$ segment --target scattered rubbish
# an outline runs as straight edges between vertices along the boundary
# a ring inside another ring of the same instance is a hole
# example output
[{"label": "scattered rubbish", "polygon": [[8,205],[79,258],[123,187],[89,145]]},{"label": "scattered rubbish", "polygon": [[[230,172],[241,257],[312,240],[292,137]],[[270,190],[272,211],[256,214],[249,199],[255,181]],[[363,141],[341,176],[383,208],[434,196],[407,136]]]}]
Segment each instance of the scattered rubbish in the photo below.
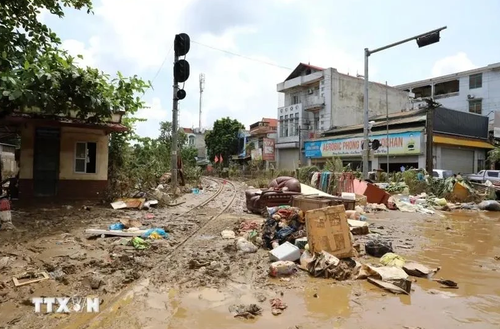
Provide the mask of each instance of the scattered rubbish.
[{"label": "scattered rubbish", "polygon": [[158,200],[149,200],[145,202],[142,207],[144,209],[149,209],[153,206],[155,206],[159,204]]},{"label": "scattered rubbish", "polygon": [[315,277],[332,278],[340,281],[350,279],[354,276],[359,269],[358,263],[353,260],[346,258],[341,260],[327,252],[323,251],[315,255],[315,259],[309,266],[309,273]]},{"label": "scattered rubbish", "polygon": [[483,201],[477,205],[480,210],[495,211],[500,211],[500,203],[494,200],[485,200],[487,201]]},{"label": "scattered rubbish", "polygon": [[271,262],[269,269],[269,275],[273,277],[286,276],[294,274],[297,270],[297,268],[296,264],[292,261],[277,261],[272,263]]},{"label": "scattered rubbish", "polygon": [[403,268],[405,264],[406,260],[402,257],[394,253],[390,252],[383,255],[380,260],[380,263],[386,266],[393,266],[399,268]]},{"label": "scattered rubbish", "polygon": [[307,244],[307,237],[303,237],[303,238],[296,239],[295,242],[295,246],[299,247],[298,248],[303,250]]},{"label": "scattered rubbish", "polygon": [[310,269],[311,264],[314,262],[315,258],[313,254],[312,254],[307,250],[305,250],[302,254],[300,258],[300,265],[299,267],[304,270],[309,271]]},{"label": "scattered rubbish", "polygon": [[396,280],[384,281],[370,277],[366,279],[369,282],[392,293],[397,294],[410,294],[411,288],[411,281],[403,279]]},{"label": "scattered rubbish", "polygon": [[85,230],[85,234],[92,236],[100,235],[101,237],[110,236],[120,236],[129,237],[140,236],[146,232],[146,230],[126,231],[111,230],[93,229],[89,229]]},{"label": "scattered rubbish", "polygon": [[370,233],[368,223],[363,221],[357,220],[348,219],[348,224],[350,228],[350,232],[354,235],[365,235]]},{"label": "scattered rubbish", "polygon": [[238,238],[238,240],[236,242],[237,249],[245,253],[253,253],[257,252],[258,248],[258,247],[254,245],[254,244],[242,237],[240,238]]},{"label": "scattered rubbish", "polygon": [[178,206],[185,203],[185,201],[181,201],[183,202],[179,202],[174,204],[167,204],[168,207],[173,207]]},{"label": "scattered rubbish", "polygon": [[130,219],[126,218],[128,219],[120,219],[120,223],[124,225],[125,228],[137,227],[138,228],[142,227],[142,223],[138,220],[134,219]]},{"label": "scattered rubbish", "polygon": [[260,301],[261,303],[265,301],[266,301],[267,297],[262,293],[255,293],[255,296],[259,303]]},{"label": "scattered rubbish", "polygon": [[168,238],[168,234],[164,229],[160,228],[152,228],[147,230],[140,236],[143,238],[149,238],[156,239],[163,238],[167,239]]},{"label": "scattered rubbish", "polygon": [[262,308],[259,306],[255,304],[251,304],[247,305],[241,304],[240,305],[234,304],[229,307],[229,311],[234,314],[234,317],[242,317],[248,319],[252,319],[256,317],[257,315],[261,315],[262,313]]},{"label": "scattered rubbish", "polygon": [[131,242],[135,249],[138,250],[143,250],[148,248],[149,246],[148,242],[143,239],[140,237],[134,237]]},{"label": "scattered rubbish", "polygon": [[273,249],[269,252],[269,256],[272,261],[292,261],[292,262],[300,259],[300,249],[296,246],[290,243],[290,242],[286,242],[281,245]]},{"label": "scattered rubbish", "polygon": [[89,282],[92,289],[98,289],[101,285],[103,281],[102,280],[99,276],[95,275],[92,277],[91,277]]},{"label": "scattered rubbish", "polygon": [[25,272],[21,274],[17,275],[12,278],[14,283],[16,287],[34,283],[46,280],[51,278],[47,272],[43,271],[44,272]]},{"label": "scattered rubbish", "polygon": [[221,235],[223,239],[235,239],[236,236],[234,231],[230,230],[225,230],[221,232]]},{"label": "scattered rubbish", "polygon": [[241,223],[240,224],[239,230],[242,232],[246,232],[249,231],[258,230],[261,226],[261,224],[255,221],[245,221]]},{"label": "scattered rubbish", "polygon": [[407,274],[412,276],[419,277],[425,277],[429,278],[440,270],[440,267],[434,269],[430,269],[427,267],[421,264],[414,262],[408,262],[404,264],[403,269]]},{"label": "scattered rubbish", "polygon": [[6,256],[7,257],[4,257],[0,258],[0,270],[8,266],[9,262],[10,262],[11,258]]},{"label": "scattered rubbish", "polygon": [[197,188],[192,188],[191,191],[193,194],[199,194],[200,192],[201,191]]},{"label": "scattered rubbish", "polygon": [[153,219],[155,217],[153,213],[146,213],[145,215],[145,219]]},{"label": "scattered rubbish", "polygon": [[272,310],[272,314],[276,316],[280,314],[287,308],[287,304],[286,304],[279,298],[274,298],[270,300],[270,302]]},{"label": "scattered rubbish", "polygon": [[310,250],[314,253],[322,251],[326,251],[337,257],[343,258],[348,257],[352,257],[354,254],[350,232],[343,204],[319,209],[311,210],[306,213],[306,220],[308,243]]},{"label": "scattered rubbish", "polygon": [[365,247],[366,253],[374,257],[381,257],[387,253],[392,252],[393,252],[392,243],[378,238],[368,241],[365,245]]},{"label": "scattered rubbish", "polygon": [[110,231],[111,230],[122,230],[126,228],[124,224],[119,222],[120,223],[116,223],[112,224],[108,227]]},{"label": "scattered rubbish", "polygon": [[455,282],[451,280],[441,279],[436,279],[432,280],[435,281],[441,284],[445,287],[447,288],[458,289],[458,284]]},{"label": "scattered rubbish", "polygon": [[112,208],[116,210],[116,209],[135,208],[141,209],[146,201],[145,199],[141,198],[127,198],[125,199],[119,199],[111,204]]}]

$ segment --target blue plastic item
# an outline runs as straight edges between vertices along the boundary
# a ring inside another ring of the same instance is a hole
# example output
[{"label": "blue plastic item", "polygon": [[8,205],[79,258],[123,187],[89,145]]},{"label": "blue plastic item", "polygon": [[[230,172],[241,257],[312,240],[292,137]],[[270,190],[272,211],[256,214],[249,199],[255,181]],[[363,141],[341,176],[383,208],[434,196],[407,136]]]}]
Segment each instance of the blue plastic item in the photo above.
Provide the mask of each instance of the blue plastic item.
[{"label": "blue plastic item", "polygon": [[153,229],[148,229],[147,231],[143,233],[142,238],[147,238],[154,232],[155,232],[159,235],[166,239],[168,238],[168,234],[164,229],[160,228],[151,228]]},{"label": "blue plastic item", "polygon": [[193,194],[199,194],[200,192],[201,191],[197,188],[193,188],[192,191]]},{"label": "blue plastic item", "polygon": [[109,226],[109,230],[122,230],[126,228],[125,225],[119,222],[117,223],[112,224]]}]

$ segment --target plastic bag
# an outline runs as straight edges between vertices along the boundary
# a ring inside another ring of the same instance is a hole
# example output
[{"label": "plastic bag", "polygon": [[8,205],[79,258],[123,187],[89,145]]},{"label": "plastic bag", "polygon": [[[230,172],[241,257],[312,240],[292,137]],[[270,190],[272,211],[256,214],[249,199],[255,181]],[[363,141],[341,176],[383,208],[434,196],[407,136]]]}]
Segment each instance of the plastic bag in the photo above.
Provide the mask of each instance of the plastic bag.
[{"label": "plastic bag", "polygon": [[239,238],[236,243],[237,249],[245,253],[253,253],[257,252],[258,248],[257,246],[256,246],[252,243],[248,241],[244,238]]},{"label": "plastic bag", "polygon": [[380,260],[380,263],[387,266],[391,266],[399,268],[403,268],[406,262],[405,258],[394,253],[389,252],[382,256]]},{"label": "plastic bag", "polygon": [[291,261],[278,261],[271,263],[271,264],[269,268],[269,274],[274,277],[290,275],[296,272],[297,268],[295,263]]},{"label": "plastic bag", "polygon": [[158,235],[164,238],[168,238],[168,234],[164,229],[160,228],[153,228],[148,230],[142,234],[142,238],[146,238],[150,237],[150,235],[154,232]]},{"label": "plastic bag", "polygon": [[119,222],[117,223],[112,224],[109,226],[109,230],[122,230],[126,228],[125,225]]},{"label": "plastic bag", "polygon": [[365,247],[366,253],[372,256],[377,257],[381,257],[387,253],[392,252],[393,252],[392,243],[384,240],[376,239],[377,240],[373,240],[366,242]]}]

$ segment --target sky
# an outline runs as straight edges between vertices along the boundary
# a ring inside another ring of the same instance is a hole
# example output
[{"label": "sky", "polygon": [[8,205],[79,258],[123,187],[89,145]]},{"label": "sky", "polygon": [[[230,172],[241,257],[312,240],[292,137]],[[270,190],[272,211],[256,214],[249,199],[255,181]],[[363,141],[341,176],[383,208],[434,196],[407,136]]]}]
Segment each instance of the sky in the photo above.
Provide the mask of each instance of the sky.
[{"label": "sky", "polygon": [[152,82],[153,86],[142,98],[148,105],[136,115],[148,120],[137,125],[137,131],[141,136],[157,137],[159,133],[159,122],[172,120],[172,99],[173,41],[176,34],[187,33],[191,39],[191,48],[186,57],[191,66],[191,74],[184,86],[188,96],[180,102],[180,125],[184,127],[199,127],[199,74],[205,74],[205,86],[202,102],[202,126],[209,129],[218,118],[230,117],[243,123],[246,127],[264,117],[275,117],[281,100],[275,86],[284,80],[301,61],[326,68],[332,67],[343,73],[363,74],[363,48],[373,49],[444,26],[439,43],[419,49],[414,41],[371,55],[369,80],[395,85],[484,66],[499,61],[500,50],[498,17],[500,1],[439,0],[410,2],[391,0],[380,1],[364,0],[237,0],[94,0],[94,14],[68,9],[65,17],[61,19],[46,12],[40,13],[40,19],[58,34],[67,50],[73,55],[84,55],[79,64],[96,67],[113,76],[119,71],[126,75],[137,75]]}]

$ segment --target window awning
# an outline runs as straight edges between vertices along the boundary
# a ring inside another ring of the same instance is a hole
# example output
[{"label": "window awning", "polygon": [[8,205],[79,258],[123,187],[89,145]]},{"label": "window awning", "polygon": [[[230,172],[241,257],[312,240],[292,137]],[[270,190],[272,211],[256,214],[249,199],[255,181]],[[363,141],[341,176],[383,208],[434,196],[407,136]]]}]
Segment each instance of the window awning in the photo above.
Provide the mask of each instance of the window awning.
[{"label": "window awning", "polygon": [[455,137],[439,136],[435,135],[434,137],[433,135],[433,142],[439,144],[444,144],[462,146],[477,148],[488,149],[492,149],[495,147],[489,143],[485,141],[471,139],[459,138]]}]

